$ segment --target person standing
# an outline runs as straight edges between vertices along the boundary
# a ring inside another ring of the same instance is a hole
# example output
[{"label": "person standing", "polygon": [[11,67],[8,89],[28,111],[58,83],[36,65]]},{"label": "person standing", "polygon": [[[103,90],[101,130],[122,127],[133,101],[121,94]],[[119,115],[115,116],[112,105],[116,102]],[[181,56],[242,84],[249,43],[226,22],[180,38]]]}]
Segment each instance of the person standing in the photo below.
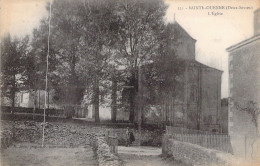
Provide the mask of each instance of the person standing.
[{"label": "person standing", "polygon": [[134,135],[132,131],[130,131],[129,134],[129,145],[131,145],[135,140],[135,139]]}]

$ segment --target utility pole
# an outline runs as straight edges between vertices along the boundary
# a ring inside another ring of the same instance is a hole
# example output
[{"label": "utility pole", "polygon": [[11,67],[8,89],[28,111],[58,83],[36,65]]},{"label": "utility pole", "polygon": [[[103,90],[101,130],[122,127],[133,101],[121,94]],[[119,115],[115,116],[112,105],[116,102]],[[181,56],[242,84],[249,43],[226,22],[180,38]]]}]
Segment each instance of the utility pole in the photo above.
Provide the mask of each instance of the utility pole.
[{"label": "utility pole", "polygon": [[48,74],[49,60],[50,44],[50,34],[51,18],[51,1],[50,4],[49,15],[48,36],[47,46],[48,50],[47,48],[46,64],[46,68],[45,83],[45,97],[44,112],[44,120],[43,125],[42,136],[43,134],[42,141],[42,147],[44,147],[45,136],[45,132],[46,118],[46,114],[47,102],[47,98],[48,82]]},{"label": "utility pole", "polygon": [[141,72],[141,66],[139,66],[138,69],[138,124],[139,140],[139,146],[141,146],[141,131],[142,115],[142,108],[143,106],[142,93]]}]

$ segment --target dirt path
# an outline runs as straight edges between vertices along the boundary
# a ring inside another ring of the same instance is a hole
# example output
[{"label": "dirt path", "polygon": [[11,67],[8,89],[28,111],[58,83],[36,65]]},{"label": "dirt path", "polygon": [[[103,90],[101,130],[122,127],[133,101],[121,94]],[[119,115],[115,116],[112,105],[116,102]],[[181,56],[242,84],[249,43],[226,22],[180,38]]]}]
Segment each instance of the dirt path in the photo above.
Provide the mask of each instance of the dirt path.
[{"label": "dirt path", "polygon": [[0,161],[1,161],[0,165],[3,166],[36,166],[34,165],[41,166],[67,166],[71,165],[76,166],[94,166],[98,165],[91,147],[89,146],[73,148],[37,148],[33,147],[31,148],[20,146],[22,147],[11,147],[2,151]]},{"label": "dirt path", "polygon": [[181,163],[168,158],[163,158],[160,156],[161,152],[161,148],[147,147],[140,147],[142,148],[136,147],[120,147],[122,146],[118,147],[118,153],[121,160],[123,160],[123,165],[126,166],[150,166],[183,166],[185,165]]}]

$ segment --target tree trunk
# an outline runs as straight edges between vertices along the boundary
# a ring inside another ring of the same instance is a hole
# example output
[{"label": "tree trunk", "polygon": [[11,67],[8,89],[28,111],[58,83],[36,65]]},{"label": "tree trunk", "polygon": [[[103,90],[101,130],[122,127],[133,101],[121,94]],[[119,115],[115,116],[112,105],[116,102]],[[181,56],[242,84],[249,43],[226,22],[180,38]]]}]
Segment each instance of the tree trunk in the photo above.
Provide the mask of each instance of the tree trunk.
[{"label": "tree trunk", "polygon": [[37,101],[37,89],[35,89],[34,92],[34,102],[33,115],[33,120],[35,120],[35,113]]},{"label": "tree trunk", "polygon": [[[92,104],[93,102],[92,107],[92,119],[95,119],[95,108],[94,99],[94,95],[93,93],[93,97],[92,102],[93,100]],[[93,92],[94,92],[94,91],[93,90]]]},{"label": "tree trunk", "polygon": [[15,80],[16,82],[15,77],[15,73],[13,76],[12,88],[11,93],[12,106],[11,104],[11,113],[14,114],[15,100],[15,95],[16,89]]},{"label": "tree trunk", "polygon": [[137,104],[138,100],[137,102],[136,97],[138,95],[136,95],[138,92],[138,70],[134,69],[132,77],[132,84],[134,87],[135,88],[131,91],[129,99],[129,106],[130,104],[129,108],[130,106],[129,110],[130,108],[129,120],[132,124],[133,123],[135,118],[135,112],[139,111],[135,109],[138,109],[135,104]]},{"label": "tree trunk", "polygon": [[38,107],[40,110],[40,98],[41,100],[40,95],[40,90],[38,90]]},{"label": "tree trunk", "polygon": [[93,103],[95,114],[95,122],[100,122],[99,115],[99,79],[97,78],[95,78],[95,82],[93,86],[94,93],[92,94],[94,95],[93,98]]},{"label": "tree trunk", "polygon": [[47,92],[48,96],[47,97],[47,103],[48,101],[47,106],[48,110],[49,108],[49,89]]},{"label": "tree trunk", "polygon": [[111,108],[111,118],[112,122],[116,122],[117,110],[117,81],[115,77],[113,75],[112,80],[112,92],[111,99],[112,97]]},{"label": "tree trunk", "polygon": [[132,92],[131,94],[130,92],[130,97],[129,101],[130,99],[129,103],[130,101],[129,105],[130,109],[129,107],[130,111],[129,116],[129,120],[132,124],[134,121],[135,115],[134,117],[135,109],[134,102],[135,94],[134,93],[136,92]]},{"label": "tree trunk", "polygon": [[12,100],[11,113],[14,114],[15,100],[15,92],[16,91],[12,92]]}]

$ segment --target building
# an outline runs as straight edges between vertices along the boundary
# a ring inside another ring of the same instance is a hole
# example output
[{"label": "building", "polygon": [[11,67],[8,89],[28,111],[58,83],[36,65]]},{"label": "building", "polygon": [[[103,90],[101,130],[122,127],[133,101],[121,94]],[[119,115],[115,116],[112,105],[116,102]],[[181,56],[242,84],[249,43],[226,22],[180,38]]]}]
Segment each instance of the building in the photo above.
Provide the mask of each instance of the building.
[{"label": "building", "polygon": [[229,133],[232,135],[238,135],[251,136],[255,134],[255,127],[248,113],[240,111],[236,108],[234,103],[238,103],[243,106],[249,101],[253,101],[259,104],[260,90],[260,65],[259,67],[260,56],[260,8],[254,12],[254,34],[253,36],[230,47],[226,49],[229,53],[229,96],[232,103],[229,108]]},{"label": "building", "polygon": [[[14,104],[18,107],[35,108],[43,109],[45,106],[45,90],[37,90],[36,92],[31,90],[22,90],[16,94],[16,104]],[[51,92],[47,92],[47,108],[59,108],[55,103],[54,105],[53,96],[54,91],[49,91]]]},{"label": "building", "polygon": [[[195,60],[195,46],[196,40],[191,37],[177,22],[172,23],[168,25],[172,31],[173,37],[172,41],[168,49],[173,49],[178,58],[178,74],[175,73],[176,70],[171,68],[174,64],[168,62],[172,59],[165,59],[162,66],[166,66],[168,72],[160,72],[161,77],[165,77],[163,79],[167,79],[167,83],[160,84],[162,85],[147,81],[149,79],[152,68],[156,64],[151,64],[141,67],[139,86],[141,86],[140,92],[142,96],[142,107],[143,111],[142,120],[146,123],[160,123],[168,125],[185,127],[194,129],[205,130],[216,132],[223,132],[219,122],[221,106],[221,77],[223,72],[217,69],[205,65]],[[138,122],[138,108],[135,111],[135,122]]]}]

